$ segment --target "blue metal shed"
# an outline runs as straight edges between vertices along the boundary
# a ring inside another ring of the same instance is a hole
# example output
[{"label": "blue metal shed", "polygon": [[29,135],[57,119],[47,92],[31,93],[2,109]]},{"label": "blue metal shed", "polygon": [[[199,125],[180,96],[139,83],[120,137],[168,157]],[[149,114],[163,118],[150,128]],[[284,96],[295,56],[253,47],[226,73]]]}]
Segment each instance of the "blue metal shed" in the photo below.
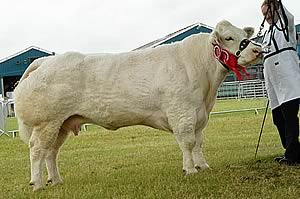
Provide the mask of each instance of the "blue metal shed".
[{"label": "blue metal shed", "polygon": [[39,48],[40,47],[31,46],[15,54],[0,60],[0,76],[1,80],[0,85],[0,92],[2,95],[2,97],[6,96],[6,92],[12,92],[14,88],[15,83],[20,79],[22,75],[30,64],[31,63],[36,59],[42,57],[52,55],[56,54],[55,53]]}]

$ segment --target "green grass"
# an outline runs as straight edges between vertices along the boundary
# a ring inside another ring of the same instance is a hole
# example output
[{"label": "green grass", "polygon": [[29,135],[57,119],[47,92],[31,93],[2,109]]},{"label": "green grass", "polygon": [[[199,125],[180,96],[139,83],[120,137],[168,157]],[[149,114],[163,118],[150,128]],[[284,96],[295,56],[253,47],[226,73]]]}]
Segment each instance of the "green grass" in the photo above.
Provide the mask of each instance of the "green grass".
[{"label": "green grass", "polygon": [[[253,112],[232,113],[217,115],[211,115],[209,124],[205,131],[204,154],[212,169],[203,171],[185,178],[182,173],[182,155],[174,137],[169,133],[142,126],[129,127],[113,131],[108,131],[102,128],[94,126],[90,127],[87,132],[82,133],[77,137],[71,135],[61,150],[59,161],[60,169],[65,182],[63,185],[46,187],[43,191],[34,194],[29,185],[30,173],[28,147],[17,138],[0,137],[0,198],[164,198],[232,198],[236,199],[245,198],[300,198],[300,176],[299,167],[292,167],[280,166],[272,162],[273,157],[283,153],[277,132],[272,124],[270,110],[267,118],[258,156],[258,161],[254,159],[254,155],[264,110],[260,110],[258,115]],[[218,111],[259,107],[265,106],[265,100],[225,100],[217,102],[214,111]],[[11,127],[13,130],[15,121],[11,121]]]}]

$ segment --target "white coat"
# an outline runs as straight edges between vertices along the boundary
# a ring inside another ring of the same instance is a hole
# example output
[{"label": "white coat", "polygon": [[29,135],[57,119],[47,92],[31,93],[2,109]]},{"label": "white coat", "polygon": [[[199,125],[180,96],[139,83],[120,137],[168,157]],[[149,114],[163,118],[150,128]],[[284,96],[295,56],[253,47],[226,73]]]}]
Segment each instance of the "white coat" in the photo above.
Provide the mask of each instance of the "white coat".
[{"label": "white coat", "polygon": [[[285,39],[283,32],[274,27],[274,38],[278,47],[276,55],[276,45],[272,39],[271,44],[270,42],[270,36],[271,32],[270,30],[266,32],[262,45],[263,49],[267,48],[271,51],[265,55],[264,66],[264,71],[266,86],[267,91],[270,102],[271,109],[274,109],[282,104],[286,102],[300,97],[300,74],[299,59],[296,50],[283,50],[286,48],[292,48],[296,49],[297,42],[293,16],[285,7],[284,9],[288,19],[289,41]],[[278,20],[276,26],[281,27],[279,20]]]}]

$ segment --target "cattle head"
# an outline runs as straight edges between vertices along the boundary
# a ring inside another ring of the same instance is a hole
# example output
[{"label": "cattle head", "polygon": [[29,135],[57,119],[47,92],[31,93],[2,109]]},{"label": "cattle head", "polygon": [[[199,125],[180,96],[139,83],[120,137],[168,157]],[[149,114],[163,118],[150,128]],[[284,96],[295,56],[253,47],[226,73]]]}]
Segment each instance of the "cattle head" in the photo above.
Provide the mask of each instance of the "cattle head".
[{"label": "cattle head", "polygon": [[210,36],[210,41],[213,45],[217,45],[224,49],[228,51],[235,56],[237,60],[237,64],[241,66],[245,66],[256,63],[259,61],[262,56],[262,51],[261,47],[251,42],[249,39],[254,33],[254,28],[250,27],[246,27],[243,29],[238,28],[234,26],[229,22],[224,20],[218,23],[215,29]]}]

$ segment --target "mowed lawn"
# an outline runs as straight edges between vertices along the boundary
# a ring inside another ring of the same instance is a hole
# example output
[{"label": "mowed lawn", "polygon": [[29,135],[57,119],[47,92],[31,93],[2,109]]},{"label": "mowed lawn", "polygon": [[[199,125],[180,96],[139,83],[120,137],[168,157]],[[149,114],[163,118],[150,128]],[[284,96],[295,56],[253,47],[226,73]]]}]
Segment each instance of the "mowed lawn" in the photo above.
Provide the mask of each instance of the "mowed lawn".
[{"label": "mowed lawn", "polygon": [[[64,181],[64,185],[50,186],[39,192],[33,193],[29,185],[30,175],[29,155],[28,148],[18,137],[14,139],[4,136],[0,137],[0,198],[115,198],[161,198],[165,199],[196,198],[232,198],[236,199],[245,198],[300,198],[300,167],[294,167],[280,166],[272,161],[274,156],[281,155],[283,151],[276,130],[272,124],[270,110],[267,117],[257,159],[254,159],[255,150],[264,113],[264,110],[259,110],[257,115],[251,111],[211,115],[205,132],[204,155],[212,168],[187,177],[183,177],[182,166],[182,154],[172,134],[142,126],[123,128],[116,131],[109,131],[100,127],[92,126],[78,136],[71,135],[62,148],[59,159],[60,170]],[[265,99],[259,100],[218,100],[213,111],[219,111],[265,107],[266,103]],[[14,128],[14,121],[10,121],[10,128]],[[44,179],[46,182],[46,172],[44,168]]]}]

